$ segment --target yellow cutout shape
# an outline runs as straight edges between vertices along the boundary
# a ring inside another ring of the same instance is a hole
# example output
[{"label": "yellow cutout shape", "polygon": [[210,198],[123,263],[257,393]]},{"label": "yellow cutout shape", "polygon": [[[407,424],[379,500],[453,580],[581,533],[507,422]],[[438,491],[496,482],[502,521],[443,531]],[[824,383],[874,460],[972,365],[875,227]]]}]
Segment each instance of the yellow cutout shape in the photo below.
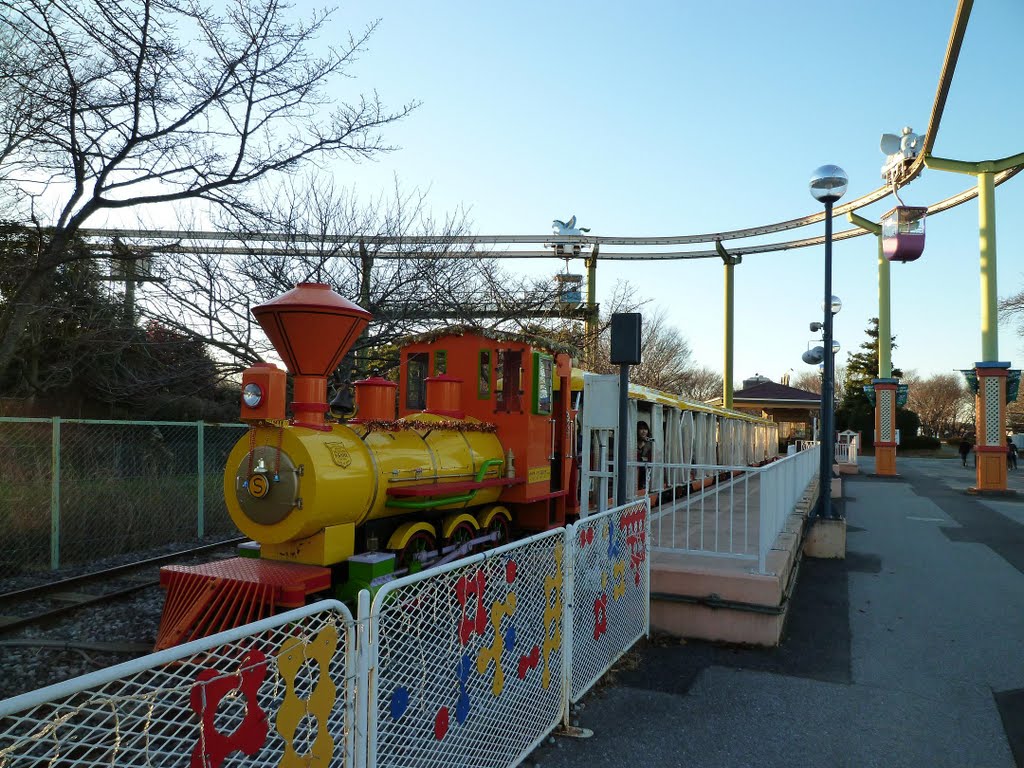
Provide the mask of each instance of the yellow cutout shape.
[{"label": "yellow cutout shape", "polygon": [[[547,689],[550,683],[551,673],[549,661],[552,654],[561,648],[562,592],[563,572],[562,568],[563,554],[563,544],[559,541],[554,548],[554,555],[556,563],[556,571],[553,577],[545,577],[544,581],[545,599],[546,604],[543,616],[544,638],[542,646],[544,663],[542,675],[542,688]],[[554,592],[553,601],[550,595]]]},{"label": "yellow cutout shape", "polygon": [[625,593],[625,577],[626,565],[624,560],[618,560],[613,565],[613,579],[614,583],[612,593],[612,598],[616,601]]},{"label": "yellow cutout shape", "polygon": [[489,665],[490,661],[494,660],[495,668],[492,691],[496,697],[503,691],[504,678],[501,660],[504,649],[504,639],[501,629],[501,620],[514,612],[516,605],[516,594],[512,592],[507,595],[505,602],[496,602],[492,604],[490,620],[494,630],[494,642],[490,648],[481,648],[477,658],[477,667],[478,673],[483,674]]},{"label": "yellow cutout shape", "polygon": [[[336,700],[336,687],[329,673],[329,665],[338,645],[338,630],[332,625],[326,625],[310,643],[297,642],[297,638],[288,638],[277,656],[278,670],[286,685],[285,696],[276,716],[276,729],[285,741],[285,751],[279,764],[280,768],[306,768],[319,765],[329,766],[333,755],[334,741],[326,726],[328,718]],[[317,683],[307,700],[303,701],[295,692],[295,676],[307,658],[315,660],[320,667]],[[293,745],[298,725],[306,715],[315,716],[317,723],[317,733],[309,753],[300,756],[295,750]]]}]

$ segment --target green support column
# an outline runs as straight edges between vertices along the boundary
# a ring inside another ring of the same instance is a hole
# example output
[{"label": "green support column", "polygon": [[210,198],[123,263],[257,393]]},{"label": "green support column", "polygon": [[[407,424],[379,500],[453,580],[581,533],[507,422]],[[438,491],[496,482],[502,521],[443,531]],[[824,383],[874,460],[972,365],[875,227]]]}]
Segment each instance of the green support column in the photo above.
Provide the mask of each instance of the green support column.
[{"label": "green support column", "polygon": [[197,535],[200,540],[205,536],[205,447],[204,422],[200,420],[197,424]]},{"label": "green support column", "polygon": [[851,223],[863,229],[876,235],[877,249],[878,295],[878,320],[879,340],[878,344],[879,360],[878,378],[890,378],[892,373],[891,354],[891,288],[890,263],[884,256],[881,234],[881,225],[870,221],[850,211],[846,216]]},{"label": "green support column", "polygon": [[60,546],[61,470],[60,466],[61,452],[61,417],[54,417],[52,421],[51,454],[51,532],[50,540],[51,548],[51,570],[57,570],[60,566]]},{"label": "green support column", "polygon": [[1024,164],[1024,152],[998,160],[973,162],[945,159],[926,155],[924,162],[928,168],[976,176],[978,181],[981,304],[982,362],[998,362],[998,321],[996,277],[997,269],[994,176],[998,173]]},{"label": "green support column", "polygon": [[716,249],[723,261],[725,270],[724,351],[723,396],[723,407],[732,409],[733,405],[733,380],[734,376],[733,365],[734,337],[734,266],[742,261],[741,256],[732,256],[725,250],[720,241],[716,239],[715,243]]}]

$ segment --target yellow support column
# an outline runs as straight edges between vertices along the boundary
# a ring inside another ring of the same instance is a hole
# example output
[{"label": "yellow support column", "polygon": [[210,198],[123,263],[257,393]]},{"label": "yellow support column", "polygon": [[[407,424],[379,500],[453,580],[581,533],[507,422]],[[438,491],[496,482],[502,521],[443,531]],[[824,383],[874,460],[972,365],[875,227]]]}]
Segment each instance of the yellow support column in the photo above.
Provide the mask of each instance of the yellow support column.
[{"label": "yellow support column", "polygon": [[932,169],[974,175],[978,181],[980,259],[982,361],[975,363],[975,374],[977,378],[976,413],[977,456],[976,485],[969,491],[981,493],[1006,493],[1006,397],[1009,362],[998,362],[998,321],[996,276],[997,270],[995,205],[995,174],[1024,164],[1024,152],[1001,160],[970,162],[925,156],[925,165]]},{"label": "yellow support column", "polygon": [[719,240],[715,240],[716,249],[725,264],[725,306],[724,319],[725,323],[723,388],[723,407],[732,409],[733,405],[733,373],[734,329],[734,276],[733,269],[735,265],[741,263],[743,257],[728,254]]},{"label": "yellow support column", "polygon": [[596,267],[599,245],[595,243],[590,255],[585,261],[587,272],[587,306],[585,330],[586,338],[586,359],[587,367],[591,370],[596,370],[598,343],[599,311],[596,299]]}]

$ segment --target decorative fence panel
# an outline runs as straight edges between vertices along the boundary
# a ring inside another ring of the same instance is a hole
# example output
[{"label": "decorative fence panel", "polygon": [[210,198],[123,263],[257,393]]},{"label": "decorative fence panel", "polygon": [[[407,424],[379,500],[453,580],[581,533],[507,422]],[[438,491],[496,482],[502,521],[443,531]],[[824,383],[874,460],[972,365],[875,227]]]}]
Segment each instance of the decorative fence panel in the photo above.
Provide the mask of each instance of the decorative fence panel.
[{"label": "decorative fence panel", "polygon": [[371,667],[369,765],[409,768],[433,766],[476,766],[486,768],[517,765],[558,723],[563,713],[563,614],[568,598],[565,529],[558,529],[437,569],[386,584],[374,598],[370,628]]},{"label": "decorative fence panel", "polygon": [[208,535],[223,536],[236,532],[223,501],[222,480],[225,461],[232,446],[244,433],[245,425],[218,425],[189,422],[142,422],[0,418],[0,466],[6,468],[0,480],[0,526],[13,544],[0,555],[0,577],[87,563],[101,558],[175,542],[191,541]]},{"label": "decorative fence panel", "polygon": [[592,686],[636,641],[647,633],[649,624],[650,565],[647,550],[649,535],[649,499],[645,499],[589,517],[568,528],[568,539],[572,542],[571,579],[573,594],[571,609],[567,614],[567,638],[573,653],[566,658],[572,664],[568,674],[570,700],[577,703]]},{"label": "decorative fence panel", "polygon": [[308,765],[495,768],[518,765],[560,722],[568,722],[568,708],[649,629],[649,502],[645,499],[591,517],[574,527],[554,530],[443,566],[385,583],[370,604],[369,592],[360,592],[358,622],[341,602],[326,601],[0,702],[0,767],[71,766],[80,768],[162,766],[205,768]]},{"label": "decorative fence panel", "polygon": [[211,768],[242,766],[353,765],[355,684],[352,663],[355,653],[352,615],[344,604],[334,601],[324,601],[291,612],[0,702],[0,767],[64,766],[189,766]]}]

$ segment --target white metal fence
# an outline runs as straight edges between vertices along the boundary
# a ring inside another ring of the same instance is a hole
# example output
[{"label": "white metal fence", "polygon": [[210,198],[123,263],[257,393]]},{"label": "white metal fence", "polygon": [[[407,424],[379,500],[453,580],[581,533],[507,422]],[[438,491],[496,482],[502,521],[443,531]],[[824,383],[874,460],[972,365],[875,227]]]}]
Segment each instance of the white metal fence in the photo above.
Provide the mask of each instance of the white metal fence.
[{"label": "white metal fence", "polygon": [[208,768],[253,765],[249,758],[258,757],[260,765],[300,765],[302,756],[316,755],[320,765],[353,765],[355,674],[349,663],[355,656],[352,614],[342,603],[328,600],[208,638],[163,651],[43,689],[0,702],[0,767],[15,768],[34,766],[116,767],[189,766]]},{"label": "white metal fence", "polygon": [[[765,573],[767,555],[803,493],[818,472],[819,448],[815,446],[760,467],[672,464],[662,465],[668,475],[685,479],[658,493],[661,502],[651,514],[652,551],[682,552],[720,558],[735,558],[756,562],[759,573]],[[653,476],[652,463],[647,474]],[[685,478],[695,478],[686,483]]]},{"label": "white metal fence", "polygon": [[[840,464],[857,464],[859,452],[856,441],[851,440],[849,443],[834,442],[834,462]],[[797,450],[800,451],[808,450],[819,445],[818,441],[804,440],[806,441],[797,441]]]},{"label": "white metal fence", "polygon": [[568,721],[569,708],[649,627],[649,505],[643,499],[569,526],[386,584],[370,603],[369,592],[361,592],[357,620],[341,602],[325,601],[250,625],[0,702],[0,767],[30,766],[279,766],[475,766],[487,768],[516,765],[562,721]]}]

